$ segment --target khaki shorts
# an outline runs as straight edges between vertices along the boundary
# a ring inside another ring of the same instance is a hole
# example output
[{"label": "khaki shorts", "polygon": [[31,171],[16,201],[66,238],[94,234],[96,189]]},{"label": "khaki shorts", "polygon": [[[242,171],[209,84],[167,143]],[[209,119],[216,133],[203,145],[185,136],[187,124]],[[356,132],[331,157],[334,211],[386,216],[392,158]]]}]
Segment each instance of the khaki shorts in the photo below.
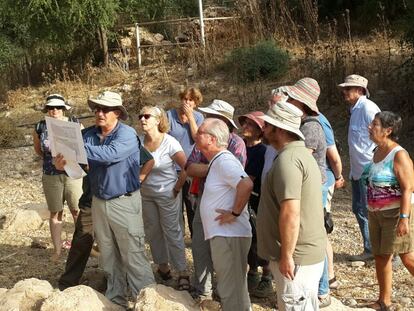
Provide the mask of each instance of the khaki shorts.
[{"label": "khaki shorts", "polygon": [[82,194],[82,178],[78,179],[72,179],[64,174],[56,175],[47,175],[43,174],[42,180],[43,188],[48,208],[50,212],[58,212],[62,211],[64,206],[65,200],[70,210],[78,210],[78,205],[79,199]]},{"label": "khaki shorts", "polygon": [[373,255],[408,253],[414,251],[414,226],[413,207],[411,207],[409,226],[410,230],[408,234],[402,237],[396,237],[396,230],[399,218],[400,210],[399,208],[376,212],[369,211],[368,214],[369,231]]}]

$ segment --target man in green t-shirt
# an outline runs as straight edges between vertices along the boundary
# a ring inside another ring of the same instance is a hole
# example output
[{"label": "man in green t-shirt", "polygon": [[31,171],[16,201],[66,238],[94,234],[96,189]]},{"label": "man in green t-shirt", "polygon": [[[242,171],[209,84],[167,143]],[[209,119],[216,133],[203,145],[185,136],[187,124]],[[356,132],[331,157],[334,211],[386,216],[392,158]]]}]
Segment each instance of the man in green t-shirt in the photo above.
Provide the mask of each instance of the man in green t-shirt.
[{"label": "man in green t-shirt", "polygon": [[321,186],[321,174],[318,166],[312,155],[305,146],[304,137],[300,130],[302,112],[291,104],[283,102],[275,104],[262,118],[265,122],[264,135],[272,146],[278,151],[278,155],[266,177],[262,190],[257,219],[258,256],[270,261],[270,268],[276,281],[279,310],[283,311],[296,306],[301,306],[300,310],[305,310],[306,306],[312,310],[319,310],[318,293],[319,280],[322,274],[326,245],[326,232],[324,228]]}]

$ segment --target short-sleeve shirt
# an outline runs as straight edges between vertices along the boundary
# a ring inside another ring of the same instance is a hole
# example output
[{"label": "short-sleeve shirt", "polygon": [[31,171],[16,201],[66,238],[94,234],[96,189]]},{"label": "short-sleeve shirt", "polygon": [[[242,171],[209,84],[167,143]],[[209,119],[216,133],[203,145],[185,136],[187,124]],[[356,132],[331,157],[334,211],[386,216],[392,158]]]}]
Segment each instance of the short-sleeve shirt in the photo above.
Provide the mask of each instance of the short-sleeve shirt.
[{"label": "short-sleeve shirt", "polygon": [[324,259],[326,246],[326,233],[323,221],[323,214],[320,170],[315,160],[305,146],[304,141],[296,141],[288,144],[281,150],[263,184],[257,218],[257,229],[258,255],[263,259],[279,261],[281,253],[281,239],[279,225],[280,206],[283,201],[289,199],[300,200],[300,224],[299,233],[293,256],[295,264],[302,265],[309,265],[319,263]]},{"label": "short-sleeve shirt", "polygon": [[251,237],[252,235],[249,220],[249,214],[245,206],[241,214],[233,223],[221,225],[215,219],[219,214],[216,209],[232,210],[236,197],[236,189],[238,184],[242,178],[248,178],[241,164],[232,153],[226,150],[219,153],[211,160],[207,177],[205,182],[205,186],[200,205],[200,214],[202,222],[206,241],[216,236],[227,237]]},{"label": "short-sleeve shirt", "polygon": [[156,192],[160,193],[168,191],[172,191],[175,185],[176,181],[178,177],[175,166],[175,162],[172,158],[176,153],[183,150],[179,142],[173,137],[168,134],[164,134],[164,137],[159,147],[154,151],[150,152],[155,162],[153,167],[151,171],[148,175],[145,181],[142,185],[142,189],[148,190],[152,192]]},{"label": "short-sleeve shirt", "polygon": [[258,195],[260,195],[261,184],[261,180],[262,172],[264,164],[264,157],[266,150],[266,146],[262,143],[250,147],[246,147],[247,155],[247,161],[245,169],[246,173],[250,176],[254,176],[253,187],[253,192]]},{"label": "short-sleeve shirt", "polygon": [[368,126],[374,118],[376,113],[380,112],[379,107],[365,96],[361,96],[356,103],[351,109],[351,114],[348,132],[348,140],[350,160],[350,177],[355,180],[360,179],[364,168],[371,160],[373,156],[373,152],[376,146],[374,142],[371,141],[369,137]]},{"label": "short-sleeve shirt", "polygon": [[318,117],[312,116],[306,116],[302,121],[300,128],[300,132],[301,131],[305,137],[305,144],[308,149],[314,150],[312,154],[317,162],[321,172],[322,179],[322,183],[325,183],[326,179],[326,147],[325,136],[321,125],[319,122]]},{"label": "short-sleeve shirt", "polygon": [[[167,116],[169,120],[170,126],[170,130],[168,134],[172,136],[179,141],[183,149],[187,158],[189,156],[193,148],[195,143],[192,137],[189,123],[182,123],[179,117],[176,109],[172,109],[167,111]],[[203,115],[197,111],[193,111],[193,115],[195,119],[197,126],[200,126],[204,119]]]}]

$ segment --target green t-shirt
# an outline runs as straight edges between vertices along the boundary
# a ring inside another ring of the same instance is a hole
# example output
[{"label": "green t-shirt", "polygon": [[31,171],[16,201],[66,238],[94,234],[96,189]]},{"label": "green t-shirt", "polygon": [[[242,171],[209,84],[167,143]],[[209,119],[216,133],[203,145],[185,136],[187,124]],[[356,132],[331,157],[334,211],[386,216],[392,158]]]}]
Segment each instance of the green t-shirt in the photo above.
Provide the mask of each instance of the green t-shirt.
[{"label": "green t-shirt", "polygon": [[303,141],[296,141],[288,144],[281,150],[272,167],[268,173],[263,184],[257,218],[257,228],[258,252],[259,256],[265,259],[279,261],[280,257],[281,245],[279,226],[280,203],[287,199],[295,199],[300,200],[300,225],[298,238],[293,256],[295,264],[302,265],[310,265],[318,263],[324,259],[326,247],[326,233],[323,220],[321,174],[317,163],[312,155],[306,147]]}]

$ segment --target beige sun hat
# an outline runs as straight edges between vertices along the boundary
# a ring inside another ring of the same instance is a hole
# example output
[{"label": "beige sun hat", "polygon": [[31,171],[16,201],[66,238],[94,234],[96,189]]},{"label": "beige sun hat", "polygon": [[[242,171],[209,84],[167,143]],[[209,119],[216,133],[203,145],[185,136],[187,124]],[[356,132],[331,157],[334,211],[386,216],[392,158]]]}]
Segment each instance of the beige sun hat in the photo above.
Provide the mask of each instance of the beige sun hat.
[{"label": "beige sun hat", "polygon": [[101,93],[95,98],[92,98],[88,99],[88,105],[90,109],[94,110],[96,106],[114,107],[120,110],[121,114],[120,118],[123,120],[127,120],[128,118],[128,113],[126,109],[122,104],[122,100],[121,95],[115,92],[109,91],[105,91]]},{"label": "beige sun hat", "polygon": [[203,108],[199,107],[198,109],[203,112],[208,114],[217,115],[221,116],[227,119],[236,129],[238,128],[233,120],[234,114],[234,107],[232,106],[228,103],[222,100],[216,99],[214,99],[212,103],[208,106]]},{"label": "beige sun hat", "polygon": [[277,89],[287,94],[288,96],[301,102],[311,109],[314,113],[319,114],[319,111],[316,103],[318,98],[320,94],[320,88],[318,82],[314,79],[306,77],[297,81],[294,85],[290,86],[283,86]]},{"label": "beige sun hat", "polygon": [[370,95],[370,93],[367,87],[368,83],[368,79],[367,79],[362,76],[354,74],[353,74],[346,77],[344,83],[338,84],[338,87],[348,87],[352,86],[361,87],[365,89],[367,99]]},{"label": "beige sun hat", "polygon": [[59,94],[51,94],[46,98],[46,102],[44,107],[42,110],[43,113],[46,113],[48,111],[48,107],[64,107],[66,111],[71,109],[71,106],[67,104],[63,96]]},{"label": "beige sun hat", "polygon": [[300,131],[301,119],[303,114],[301,110],[292,104],[285,102],[278,102],[269,109],[264,116],[258,116],[266,122],[274,126],[291,132],[297,135],[303,140],[305,140],[304,134]]}]

